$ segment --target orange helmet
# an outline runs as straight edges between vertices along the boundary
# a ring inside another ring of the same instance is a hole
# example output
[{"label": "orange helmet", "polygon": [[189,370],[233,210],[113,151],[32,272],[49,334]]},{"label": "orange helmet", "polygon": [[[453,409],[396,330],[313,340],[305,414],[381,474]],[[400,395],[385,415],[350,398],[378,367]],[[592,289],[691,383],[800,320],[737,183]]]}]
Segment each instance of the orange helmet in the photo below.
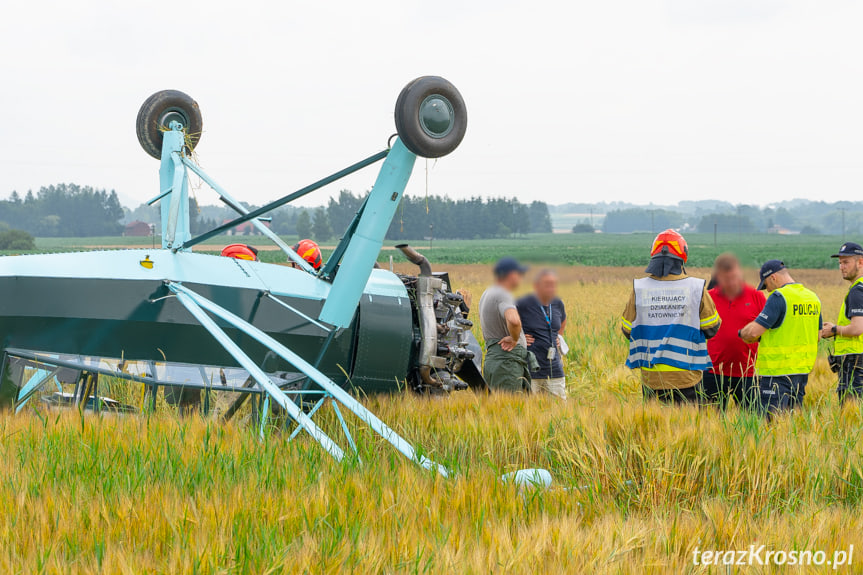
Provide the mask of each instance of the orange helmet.
[{"label": "orange helmet", "polygon": [[662,254],[665,254],[681,258],[685,264],[688,256],[688,247],[686,241],[682,235],[672,229],[668,229],[656,235],[651,252],[651,257]]},{"label": "orange helmet", "polygon": [[320,270],[322,263],[322,255],[317,243],[309,239],[304,239],[293,245],[293,250],[316,270]]},{"label": "orange helmet", "polygon": [[257,261],[257,256],[258,250],[251,246],[243,244],[232,244],[225,247],[221,252],[221,256],[251,261]]}]

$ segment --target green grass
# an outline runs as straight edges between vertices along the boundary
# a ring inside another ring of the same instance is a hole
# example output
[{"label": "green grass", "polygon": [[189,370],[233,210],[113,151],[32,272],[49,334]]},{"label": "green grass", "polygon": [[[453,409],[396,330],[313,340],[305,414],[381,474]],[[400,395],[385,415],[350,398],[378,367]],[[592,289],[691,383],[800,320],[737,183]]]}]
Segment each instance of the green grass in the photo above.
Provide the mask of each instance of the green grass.
[{"label": "green grass", "polygon": [[[437,264],[491,263],[506,254],[530,263],[593,266],[642,266],[646,263],[653,236],[649,234],[612,235],[607,234],[534,234],[516,238],[500,238],[477,240],[434,240],[430,248],[428,240],[410,242]],[[828,256],[836,251],[842,240],[839,236],[788,236],[757,234],[743,235],[719,235],[715,246],[713,234],[687,234],[690,251],[689,265],[693,267],[709,267],[716,255],[724,251],[732,251],[738,254],[746,266],[756,267],[768,259],[782,259],[791,268],[832,268],[836,263]],[[37,238],[38,252],[60,252],[91,249],[95,246],[118,247],[150,247],[154,240],[149,237],[95,237],[91,238]],[[210,239],[195,250],[215,254],[219,248],[230,243],[241,242],[264,247],[270,242],[260,236],[223,236]],[[285,262],[285,257],[279,251],[262,251],[260,257],[265,262]],[[387,262],[392,255],[397,262],[404,258],[396,250],[383,249],[379,258],[379,262]],[[297,238],[285,237],[286,242],[293,243]],[[331,250],[323,249],[324,257],[328,256]],[[397,242],[386,242],[386,246],[390,248]],[[335,245],[335,239],[323,244]],[[11,252],[0,252],[6,256]]]}]

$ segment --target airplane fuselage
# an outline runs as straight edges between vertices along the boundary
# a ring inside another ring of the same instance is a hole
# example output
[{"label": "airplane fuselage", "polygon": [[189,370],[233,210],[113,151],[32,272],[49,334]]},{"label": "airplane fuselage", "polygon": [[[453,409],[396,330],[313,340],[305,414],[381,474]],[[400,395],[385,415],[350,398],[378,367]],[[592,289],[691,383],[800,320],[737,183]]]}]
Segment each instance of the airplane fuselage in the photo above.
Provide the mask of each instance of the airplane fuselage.
[{"label": "airplane fuselage", "polygon": [[[0,347],[107,357],[236,367],[236,361],[212,338],[166,288],[165,281],[176,281],[251,323],[313,363],[329,333],[315,322],[332,286],[308,273],[288,266],[161,249],[130,249],[123,250],[0,257]],[[343,385],[349,375],[352,385],[369,391],[397,389],[415,361],[416,345],[409,294],[399,277],[386,270],[373,270],[350,326],[337,331],[320,364],[321,371]],[[243,334],[220,322],[225,331],[266,371],[293,371],[292,367]]]}]

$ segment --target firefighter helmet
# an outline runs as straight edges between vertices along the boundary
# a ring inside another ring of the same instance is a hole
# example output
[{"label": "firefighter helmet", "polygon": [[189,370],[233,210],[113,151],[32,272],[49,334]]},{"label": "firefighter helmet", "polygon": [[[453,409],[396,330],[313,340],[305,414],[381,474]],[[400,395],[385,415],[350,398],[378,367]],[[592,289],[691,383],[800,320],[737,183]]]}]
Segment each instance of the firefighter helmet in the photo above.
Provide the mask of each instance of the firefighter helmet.
[{"label": "firefighter helmet", "polygon": [[667,229],[656,236],[651,251],[651,257],[659,255],[670,255],[679,258],[685,263],[688,257],[688,247],[685,239],[681,234],[671,229]]},{"label": "firefighter helmet", "polygon": [[316,270],[320,270],[322,263],[322,255],[317,243],[309,239],[304,239],[293,245],[293,250]]},{"label": "firefighter helmet", "polygon": [[225,247],[221,252],[221,256],[244,260],[257,261],[257,249],[251,246],[243,244],[232,244]]}]

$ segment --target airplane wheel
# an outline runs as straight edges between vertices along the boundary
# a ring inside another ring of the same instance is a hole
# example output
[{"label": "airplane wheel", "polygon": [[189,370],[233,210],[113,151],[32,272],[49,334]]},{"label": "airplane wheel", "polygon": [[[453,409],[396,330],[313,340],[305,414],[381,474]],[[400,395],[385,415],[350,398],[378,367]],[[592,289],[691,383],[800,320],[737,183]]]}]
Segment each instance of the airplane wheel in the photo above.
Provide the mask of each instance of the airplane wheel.
[{"label": "airplane wheel", "polygon": [[437,76],[423,76],[407,84],[398,97],[395,110],[395,122],[399,137],[409,150],[421,157],[434,158],[445,156],[457,148],[465,135],[467,124],[467,115],[465,103],[460,93],[449,81]]},{"label": "airplane wheel", "polygon": [[202,131],[202,116],[197,102],[185,93],[175,90],[163,90],[152,95],[142,104],[137,117],[136,128],[138,140],[142,147],[148,154],[157,159],[161,158],[163,130],[167,130],[170,123],[175,120],[183,125],[187,137],[188,147],[194,149],[200,139]]}]

